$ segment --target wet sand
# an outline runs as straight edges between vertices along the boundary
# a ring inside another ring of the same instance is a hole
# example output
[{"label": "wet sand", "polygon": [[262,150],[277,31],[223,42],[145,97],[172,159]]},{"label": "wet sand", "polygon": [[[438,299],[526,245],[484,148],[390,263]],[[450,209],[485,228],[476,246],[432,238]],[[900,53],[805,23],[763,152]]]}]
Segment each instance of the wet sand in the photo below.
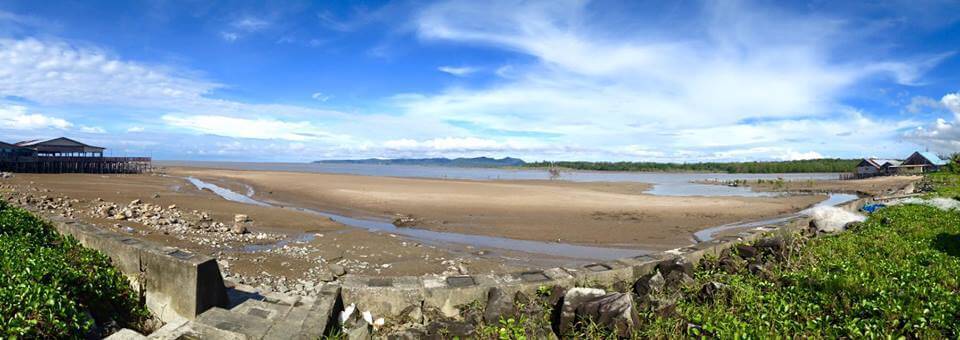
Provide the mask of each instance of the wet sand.
[{"label": "wet sand", "polygon": [[439,231],[587,245],[599,245],[651,250],[663,250],[690,244],[692,233],[706,227],[744,220],[751,220],[794,213],[824,199],[823,195],[807,195],[776,197],[672,197],[642,194],[650,186],[642,183],[594,183],[555,181],[481,181],[383,177],[330,174],[188,168],[168,168],[168,173],[175,176],[190,176],[225,185],[242,193],[246,184],[255,189],[255,198],[276,204],[306,208],[352,216],[390,218],[400,215],[413,217],[416,221],[411,227]]},{"label": "wet sand", "polygon": [[330,264],[342,265],[350,274],[379,275],[415,275],[448,273],[466,270],[471,273],[502,272],[526,267],[506,263],[489,252],[486,257],[471,254],[480,250],[467,248],[451,250],[411,241],[388,233],[372,232],[345,226],[312,214],[271,207],[263,207],[227,201],[207,190],[198,190],[183,178],[152,175],[35,174],[16,174],[14,178],[2,180],[4,195],[31,195],[35,197],[67,197],[81,201],[73,206],[81,211],[93,206],[98,200],[126,205],[133,200],[164,207],[175,205],[182,211],[206,211],[215,222],[232,223],[235,214],[247,214],[253,219],[252,232],[288,235],[310,235],[314,238],[307,242],[291,243],[284,248],[253,252],[242,252],[237,250],[252,244],[275,242],[269,240],[251,243],[229,243],[222,247],[211,247],[210,241],[216,239],[215,235],[180,234],[158,230],[130,221],[120,221],[81,214],[80,218],[104,228],[120,231],[125,227],[133,228],[132,235],[163,244],[213,256],[218,259],[226,274],[260,277],[266,276],[313,280],[330,277]]}]

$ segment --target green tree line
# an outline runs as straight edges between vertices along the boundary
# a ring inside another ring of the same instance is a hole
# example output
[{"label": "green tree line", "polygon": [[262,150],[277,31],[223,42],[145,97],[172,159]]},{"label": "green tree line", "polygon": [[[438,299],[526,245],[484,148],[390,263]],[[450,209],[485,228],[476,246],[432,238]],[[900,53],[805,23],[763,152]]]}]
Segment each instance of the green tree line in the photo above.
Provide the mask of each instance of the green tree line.
[{"label": "green tree line", "polygon": [[579,170],[612,171],[630,171],[671,172],[678,171],[701,172],[746,173],[801,173],[824,172],[852,172],[861,159],[813,159],[809,160],[750,162],[719,162],[685,163],[630,162],[601,162],[567,161],[550,162],[546,161],[527,163],[523,167],[538,168],[556,167]]}]

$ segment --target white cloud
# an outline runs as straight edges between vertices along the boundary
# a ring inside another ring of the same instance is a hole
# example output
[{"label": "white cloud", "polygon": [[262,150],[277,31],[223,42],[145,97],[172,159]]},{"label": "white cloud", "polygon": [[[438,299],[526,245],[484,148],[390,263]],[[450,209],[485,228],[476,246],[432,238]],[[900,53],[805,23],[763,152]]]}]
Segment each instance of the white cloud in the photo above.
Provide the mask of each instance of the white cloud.
[{"label": "white cloud", "polygon": [[439,71],[450,74],[455,76],[462,77],[466,76],[477,71],[476,68],[470,67],[460,67],[446,66],[437,67]]},{"label": "white cloud", "polygon": [[139,126],[134,126],[127,129],[126,132],[130,133],[134,133],[146,131],[145,130],[143,127]]},{"label": "white cloud", "polygon": [[37,113],[28,113],[27,107],[16,105],[0,105],[0,128],[19,130],[34,130],[54,128],[55,129],[67,129],[73,125],[66,120]]},{"label": "white cloud", "polygon": [[79,129],[81,132],[88,133],[99,134],[106,133],[106,130],[100,127],[94,126],[89,126],[81,125]]},{"label": "white cloud", "polygon": [[328,100],[333,98],[333,96],[325,94],[321,92],[316,92],[311,95],[311,98],[323,102],[329,101]]},{"label": "white cloud", "polygon": [[231,26],[239,30],[250,32],[254,32],[262,30],[270,26],[270,22],[259,18],[249,17],[245,17],[237,20],[231,23]]},{"label": "white cloud", "polygon": [[946,94],[941,98],[940,103],[953,113],[953,121],[942,118],[938,118],[932,123],[925,126],[921,126],[911,131],[905,133],[904,137],[914,141],[936,152],[944,154],[950,154],[960,152],[960,92]]},{"label": "white cloud", "polygon": [[231,32],[221,32],[220,35],[222,39],[228,42],[233,42],[239,39],[239,35],[237,33]]},{"label": "white cloud", "polygon": [[[666,30],[658,26],[630,28],[643,34],[612,34],[613,27],[598,18],[586,2],[503,2],[443,1],[425,8],[416,19],[417,33],[423,40],[486,46],[530,55],[535,62],[525,65],[511,65],[498,71],[503,79],[488,86],[472,88],[454,87],[435,94],[409,94],[393,97],[411,118],[461,121],[495,130],[510,130],[520,126],[563,136],[552,142],[571,147],[589,147],[615,153],[624,151],[623,145],[645,145],[672,150],[671,155],[723,156],[720,151],[750,149],[760,145],[787,146],[758,153],[757,157],[785,159],[817,156],[813,152],[849,153],[857,150],[854,145],[837,143],[858,131],[848,131],[855,126],[877,129],[886,138],[897,138],[906,121],[885,121],[885,125],[865,123],[865,114],[845,114],[841,100],[856,84],[879,76],[906,85],[918,84],[921,75],[948,55],[944,54],[903,61],[882,59],[837,60],[837,52],[849,45],[846,22],[836,18],[799,15],[732,2],[706,3],[694,28]],[[830,134],[818,129],[837,130]],[[658,155],[641,153],[637,157]]]},{"label": "white cloud", "polygon": [[161,119],[169,125],[202,133],[228,137],[262,139],[274,139],[296,141],[306,141],[337,138],[336,136],[323,131],[307,121],[290,122],[273,119],[247,119],[223,116],[201,115],[164,115]]},{"label": "white cloud", "polygon": [[941,103],[946,107],[958,117],[957,119],[960,120],[960,92],[956,93],[952,93],[946,95],[941,98]]}]

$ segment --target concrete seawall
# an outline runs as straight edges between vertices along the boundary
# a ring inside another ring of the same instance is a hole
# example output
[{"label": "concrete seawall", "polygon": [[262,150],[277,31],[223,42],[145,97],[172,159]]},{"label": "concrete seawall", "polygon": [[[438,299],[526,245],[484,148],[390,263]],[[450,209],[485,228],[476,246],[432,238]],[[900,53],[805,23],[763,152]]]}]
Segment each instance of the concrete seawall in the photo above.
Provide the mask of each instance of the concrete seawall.
[{"label": "concrete seawall", "polygon": [[218,306],[225,307],[228,303],[226,291],[220,271],[215,259],[204,255],[191,253],[177,248],[166,247],[137,239],[128,235],[102,229],[92,225],[39,213],[47,220],[62,234],[70,235],[79,240],[86,247],[98,250],[109,256],[115,265],[130,281],[145,300],[146,306],[163,322],[173,322],[183,320],[191,320],[210,308]]}]

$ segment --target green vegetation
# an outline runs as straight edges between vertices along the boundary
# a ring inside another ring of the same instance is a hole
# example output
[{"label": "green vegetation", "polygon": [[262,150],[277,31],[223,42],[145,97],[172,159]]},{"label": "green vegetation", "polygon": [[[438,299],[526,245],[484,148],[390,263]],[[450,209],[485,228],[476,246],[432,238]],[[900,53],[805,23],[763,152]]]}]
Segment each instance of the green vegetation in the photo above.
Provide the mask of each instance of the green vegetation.
[{"label": "green vegetation", "polygon": [[813,160],[779,161],[765,162],[718,162],[696,163],[666,163],[644,162],[593,162],[571,161],[550,162],[544,161],[524,164],[524,167],[541,168],[558,167],[579,170],[612,171],[637,171],[660,172],[680,171],[701,172],[746,173],[802,173],[825,172],[851,172],[861,160],[857,159],[816,159]]},{"label": "green vegetation", "polygon": [[14,338],[79,338],[108,335],[110,331],[120,327],[138,328],[150,316],[125,277],[111,265],[108,257],[96,251],[82,247],[74,238],[61,236],[48,224],[23,209],[12,207],[0,200],[0,337]]},{"label": "green vegetation", "polygon": [[[679,302],[675,316],[655,318],[643,331],[644,336],[661,337],[710,335],[722,338],[810,337],[823,338],[899,337],[918,338],[958,338],[960,332],[960,212],[915,205],[900,205],[881,209],[856,229],[838,235],[807,240],[797,253],[776,264],[768,275],[755,275],[748,272],[728,273],[714,268],[708,259],[697,274],[697,283],[715,281],[729,285],[728,294],[706,302],[696,300],[698,284],[691,286]],[[938,192],[953,193],[960,189],[956,175],[938,174]]]}]

